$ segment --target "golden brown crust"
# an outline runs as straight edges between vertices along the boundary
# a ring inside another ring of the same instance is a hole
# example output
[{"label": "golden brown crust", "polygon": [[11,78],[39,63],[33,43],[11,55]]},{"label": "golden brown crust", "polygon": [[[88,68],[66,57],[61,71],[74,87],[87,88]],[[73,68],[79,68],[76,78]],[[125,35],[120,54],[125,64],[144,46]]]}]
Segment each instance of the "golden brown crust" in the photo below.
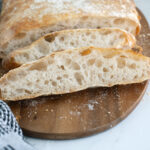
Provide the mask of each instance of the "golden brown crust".
[{"label": "golden brown crust", "polygon": [[[132,22],[137,28],[136,34],[138,34],[140,29],[139,16],[135,8],[135,4],[132,0],[128,1],[124,0],[114,0],[116,1],[108,0],[103,1],[95,0],[82,0],[81,2],[78,0],[75,1],[73,0],[70,3],[64,0],[60,1],[56,1],[52,0],[52,3],[48,2],[41,1],[41,3],[37,3],[33,0],[4,0],[3,3],[4,5],[2,9],[2,12],[0,20],[0,34],[1,32],[0,41],[0,47],[4,47],[2,46],[6,44],[11,40],[17,38],[22,38],[19,36],[27,33],[27,32],[35,29],[44,28],[55,25],[56,24],[66,20],[76,20],[76,18],[83,18],[89,17],[93,18],[93,17],[101,19],[102,17],[119,18],[125,18]],[[84,3],[86,7],[87,6],[86,8],[79,6]],[[64,8],[67,7],[68,6],[68,8]],[[92,9],[90,8],[93,7]]]},{"label": "golden brown crust", "polygon": [[2,60],[2,67],[7,70],[13,69],[18,67],[22,65],[20,64],[19,64],[14,60],[14,56],[12,55],[10,56],[9,54],[10,57],[9,58],[7,57]]},{"label": "golden brown crust", "polygon": [[[118,49],[114,49],[106,48],[104,49],[91,47],[86,48],[86,47],[84,48],[78,49],[75,51],[79,51],[81,53],[87,52],[87,50],[89,54],[90,52],[88,51],[96,50],[100,52],[101,53],[106,54],[106,55],[111,53],[115,55],[118,55],[124,53],[129,54],[127,55],[131,58],[139,60],[148,61],[148,62],[150,66],[150,58],[143,55],[134,51],[130,50],[122,51],[124,50]],[[9,78],[15,78],[16,74],[21,70],[22,71],[27,67],[39,66],[39,62],[40,64],[44,64],[46,60],[47,60],[53,56],[54,58],[56,54],[57,55],[61,55],[63,53],[73,53],[74,50],[68,50],[66,51],[56,52],[39,60],[36,61],[29,64],[25,64],[20,67],[10,71],[6,74],[0,79],[0,84],[1,86],[7,84]],[[39,93],[31,93],[30,95],[26,96],[21,96],[13,98],[12,100],[18,100],[34,98],[42,95]],[[145,81],[146,79],[144,77],[132,82],[129,83],[139,83]],[[69,91],[68,92],[69,93],[85,89],[83,88],[79,89],[72,89]],[[53,93],[54,95],[57,94],[63,94],[67,92],[62,91],[55,91],[57,92]],[[7,98],[3,97],[3,95],[1,92],[0,97],[3,100],[8,100]],[[129,84],[128,82],[121,82],[118,84],[122,85]],[[115,84],[109,84],[106,86],[110,87],[114,85]],[[150,75],[150,70],[149,72],[149,77]],[[44,95],[48,95],[50,94],[46,94]],[[2,93],[1,89],[0,90]],[[10,98],[9,100],[11,100]]]},{"label": "golden brown crust", "polygon": [[136,45],[131,49],[134,51],[138,53],[141,53],[142,55],[143,49],[143,48],[137,45]]}]

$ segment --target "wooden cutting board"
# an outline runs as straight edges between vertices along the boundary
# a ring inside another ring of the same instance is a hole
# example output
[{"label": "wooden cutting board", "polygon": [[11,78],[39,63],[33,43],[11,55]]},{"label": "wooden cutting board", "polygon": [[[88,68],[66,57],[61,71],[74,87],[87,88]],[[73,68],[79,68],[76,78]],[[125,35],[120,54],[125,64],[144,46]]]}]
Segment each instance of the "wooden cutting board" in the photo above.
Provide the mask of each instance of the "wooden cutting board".
[{"label": "wooden cutting board", "polygon": [[[33,137],[53,139],[69,139],[82,137],[90,135],[101,132],[105,130],[113,127],[130,114],[130,113],[136,106],[140,101],[145,92],[148,82],[148,81],[141,83],[122,86],[116,86],[109,88],[94,88],[70,94],[60,95],[53,96],[41,97],[31,100],[25,100],[21,102],[8,102],[17,117],[19,123],[23,130],[25,135]],[[139,12],[141,16],[142,31],[138,38],[138,44],[142,46],[144,50],[144,55],[150,56],[150,30],[147,22],[145,18],[141,12]]]}]

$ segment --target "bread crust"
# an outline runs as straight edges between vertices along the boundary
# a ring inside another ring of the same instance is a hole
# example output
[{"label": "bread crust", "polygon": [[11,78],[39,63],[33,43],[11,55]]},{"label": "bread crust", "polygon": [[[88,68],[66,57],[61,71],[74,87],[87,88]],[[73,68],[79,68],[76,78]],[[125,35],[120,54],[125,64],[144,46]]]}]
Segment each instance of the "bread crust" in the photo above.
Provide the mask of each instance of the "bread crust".
[{"label": "bread crust", "polygon": [[[26,69],[24,68],[33,67],[39,67],[39,64],[45,64],[45,61],[49,60],[56,55],[58,56],[63,54],[61,53],[65,53],[70,54],[74,52],[74,50],[65,50],[67,51],[56,52],[52,54],[34,62],[28,63],[30,64],[25,64],[20,67],[10,71],[6,74],[0,79],[0,98],[4,100],[13,100],[11,101],[20,100],[34,98],[42,95],[57,94],[71,93],[74,92],[79,91],[90,87],[86,86],[88,87],[80,87],[77,89],[75,89],[73,88],[68,91],[60,91],[59,89],[53,93],[48,93],[42,94],[38,92],[39,93],[30,93],[29,95],[23,96],[15,96],[11,99],[9,99],[5,97],[3,97],[2,88],[3,90],[3,85],[9,84],[8,83],[10,76],[13,77],[15,77],[18,72],[22,73],[21,72]],[[85,48],[81,48],[77,50],[81,55],[87,55],[87,52],[96,51],[97,51],[101,54],[110,54],[117,55],[125,53],[128,54],[129,57],[135,59],[145,61],[148,63],[148,64],[150,68],[150,58],[142,55],[142,54],[135,52],[131,50],[122,51],[121,49],[108,49],[110,48],[104,49],[91,47],[87,47]],[[149,73],[147,77],[143,77],[137,80],[131,81],[130,84],[133,83],[139,83],[149,79],[150,77],[150,70]],[[117,84],[112,84],[108,83],[103,86],[111,87]],[[129,82],[120,82],[119,85],[122,85],[129,84]]]},{"label": "bread crust", "polygon": [[[105,18],[108,20],[112,18],[126,20],[135,26],[136,30],[134,34],[137,35],[139,32],[141,27],[140,25],[139,18],[140,18],[136,10],[134,2],[131,0],[125,1],[127,0],[105,0],[101,1],[97,0],[72,0],[69,2],[66,0],[52,0],[52,2],[44,0],[40,1],[41,0],[4,0],[2,10],[0,21],[0,34],[1,32],[0,41],[0,47],[1,57],[6,55],[4,51],[11,40],[20,39],[24,38],[28,32],[54,26],[54,25],[58,24],[58,26],[62,26],[62,23],[70,21],[75,22],[79,19],[84,20],[88,18],[98,20]],[[64,28],[68,27],[66,25]],[[34,34],[30,35],[33,36]]]},{"label": "bread crust", "polygon": [[[78,29],[66,30],[58,31],[47,34],[40,38],[36,41],[34,42],[30,45],[24,48],[21,48],[12,52],[8,54],[8,56],[3,59],[2,64],[3,68],[5,68],[7,70],[13,69],[18,67],[22,65],[19,61],[18,63],[16,59],[15,61],[15,57],[17,56],[24,51],[29,50],[35,47],[37,47],[35,46],[39,44],[37,43],[41,43],[41,41],[45,39],[47,40],[51,40],[60,35],[64,35],[68,33],[73,33],[73,32],[77,33],[78,32],[80,33],[89,32],[87,31],[92,32],[103,32],[101,33],[106,32],[115,32],[122,33],[124,36],[125,40],[123,44],[122,43],[122,48],[124,47],[128,47],[132,48],[136,46],[136,41],[135,37],[131,34],[127,32],[124,30],[123,30],[116,28],[104,28],[100,29]],[[113,48],[115,48],[118,46],[116,45],[117,46]]]}]

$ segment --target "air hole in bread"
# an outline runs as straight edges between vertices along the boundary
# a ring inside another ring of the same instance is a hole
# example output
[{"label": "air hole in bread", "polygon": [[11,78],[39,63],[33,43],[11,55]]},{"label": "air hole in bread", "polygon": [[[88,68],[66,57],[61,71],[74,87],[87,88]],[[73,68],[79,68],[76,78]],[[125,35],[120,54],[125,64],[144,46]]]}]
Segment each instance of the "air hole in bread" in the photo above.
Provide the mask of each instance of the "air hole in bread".
[{"label": "air hole in bread", "polygon": [[121,79],[124,81],[127,79],[124,77]]},{"label": "air hole in bread", "polygon": [[94,41],[96,39],[96,35],[92,34],[94,35],[91,36]]},{"label": "air hole in bread", "polygon": [[138,77],[138,75],[136,75],[135,74],[134,79],[137,79]]},{"label": "air hole in bread", "polygon": [[30,40],[33,41],[37,40],[36,39],[35,35],[33,34],[30,35]]},{"label": "air hole in bread", "polygon": [[65,67],[62,65],[59,67],[63,70],[65,70]]},{"label": "air hole in bread", "polygon": [[89,61],[87,62],[89,66],[94,64],[95,63],[95,59],[89,59],[91,60],[87,60]]},{"label": "air hole in bread", "polygon": [[89,36],[90,34],[91,33],[87,31],[86,34],[86,36]]},{"label": "air hole in bread", "polygon": [[31,94],[33,93],[28,90],[23,90],[26,92],[24,93]]},{"label": "air hole in bread", "polygon": [[109,70],[108,69],[104,67],[103,70],[103,72],[109,72]]},{"label": "air hole in bread", "polygon": [[50,36],[48,35],[43,38],[48,42],[53,42],[55,40],[55,36],[57,35],[52,35]]},{"label": "air hole in bread", "polygon": [[104,23],[106,25],[111,27],[113,25],[111,23],[105,20]]},{"label": "air hole in bread", "polygon": [[74,29],[77,29],[78,27],[78,25],[76,25],[75,24]]},{"label": "air hole in bread", "polygon": [[79,41],[77,39],[76,41],[76,45],[79,45]]},{"label": "air hole in bread", "polygon": [[83,51],[80,53],[83,57],[84,56],[89,55],[91,52],[91,50],[89,49],[87,49]]},{"label": "air hole in bread", "polygon": [[124,39],[124,35],[122,34],[120,34],[119,37],[119,39]]},{"label": "air hole in bread", "polygon": [[113,69],[113,65],[111,65],[110,68]]},{"label": "air hole in bread", "polygon": [[104,78],[103,80],[102,78],[102,82],[105,82]]},{"label": "air hole in bread", "polygon": [[98,77],[101,78],[101,74],[98,74]]},{"label": "air hole in bread", "polygon": [[53,60],[52,58],[48,60],[48,63],[49,65],[54,63],[54,58]]},{"label": "air hole in bread", "polygon": [[24,53],[23,56],[27,59],[29,59],[29,57],[28,53]]},{"label": "air hole in bread", "polygon": [[64,20],[64,25],[68,24],[69,22],[69,20]]},{"label": "air hole in bread", "polygon": [[136,64],[135,65],[134,63],[127,66],[131,69],[136,69]]},{"label": "air hole in bread", "polygon": [[76,70],[80,70],[80,66],[75,62],[72,62],[71,67],[72,69]]},{"label": "air hole in bread", "polygon": [[47,69],[47,65],[43,62],[44,63],[40,62],[37,62],[39,63],[34,63],[30,68],[29,66],[29,70],[33,70],[42,71],[46,71]]},{"label": "air hole in bread", "polygon": [[84,73],[86,76],[87,78],[88,76],[88,72],[86,71],[84,71]]},{"label": "air hole in bread", "polygon": [[123,55],[119,56],[122,58],[127,58],[127,56]]},{"label": "air hole in bread", "polygon": [[50,84],[49,83],[49,81],[47,80],[43,83],[46,85]]},{"label": "air hole in bread", "polygon": [[15,37],[16,39],[20,39],[25,37],[26,35],[26,33],[18,33]]},{"label": "air hole in bread", "polygon": [[66,74],[63,75],[64,78],[68,78],[68,75]]},{"label": "air hole in bread", "polygon": [[40,82],[39,78],[38,80],[37,78],[36,82]]},{"label": "air hole in bread", "polygon": [[61,80],[62,78],[61,77],[57,77],[57,80]]},{"label": "air hole in bread", "polygon": [[77,72],[74,74],[74,76],[79,85],[82,85],[82,80],[84,79],[81,73]]},{"label": "air hole in bread", "polygon": [[82,64],[82,68],[86,68],[86,64]]},{"label": "air hole in bread", "polygon": [[98,26],[97,25],[97,29],[100,29],[102,27]]},{"label": "air hole in bread", "polygon": [[128,31],[129,31],[129,27],[126,27],[125,30]]},{"label": "air hole in bread", "polygon": [[124,19],[115,19],[114,22],[114,24],[119,25],[124,23]]},{"label": "air hole in bread", "polygon": [[82,20],[84,20],[84,21],[88,19],[88,16],[84,16],[83,15]]},{"label": "air hole in bread", "polygon": [[112,75],[110,77],[112,80],[114,76]]},{"label": "air hole in bread", "polygon": [[111,46],[115,45],[114,42],[115,41],[111,41],[109,42]]},{"label": "air hole in bread", "polygon": [[65,60],[65,65],[70,65],[71,61],[71,59],[67,58]]},{"label": "air hole in bread", "polygon": [[63,42],[64,41],[64,37],[60,37],[60,41]]},{"label": "air hole in bread", "polygon": [[117,58],[117,64],[118,68],[124,68],[126,64],[126,61],[122,58]]},{"label": "air hole in bread", "polygon": [[52,84],[55,88],[57,86],[57,82],[53,81],[52,80]]},{"label": "air hole in bread", "polygon": [[102,65],[102,61],[101,60],[97,60],[96,63],[96,65],[99,69]]},{"label": "air hole in bread", "polygon": [[74,42],[70,42],[70,45],[73,46],[75,45]]},{"label": "air hole in bread", "polygon": [[30,86],[33,84],[30,82],[28,82],[27,85]]},{"label": "air hole in bread", "polygon": [[105,35],[107,35],[111,33],[111,31],[106,30],[102,33]]}]

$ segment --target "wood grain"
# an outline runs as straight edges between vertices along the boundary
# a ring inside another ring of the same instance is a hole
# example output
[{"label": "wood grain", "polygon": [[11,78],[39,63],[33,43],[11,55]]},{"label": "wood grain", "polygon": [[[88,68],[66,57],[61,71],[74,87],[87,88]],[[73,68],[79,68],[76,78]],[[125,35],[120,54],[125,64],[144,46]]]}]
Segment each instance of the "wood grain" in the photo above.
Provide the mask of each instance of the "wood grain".
[{"label": "wood grain", "polygon": [[128,115],[139,102],[143,95],[146,88],[147,82],[139,84],[135,84],[124,86],[115,86],[111,88],[97,88],[89,89],[71,94],[68,94],[56,96],[43,97],[30,101],[25,101],[21,103],[21,117],[20,124],[23,129],[25,134],[29,136],[37,137],[41,138],[58,139],[69,139],[73,138],[82,137],[103,131],[114,126]]},{"label": "wood grain", "polygon": [[[122,86],[116,86],[109,88],[94,88],[70,94],[59,95],[53,96],[41,97],[31,100],[27,100],[23,101],[18,104],[18,101],[15,105],[17,105],[16,108],[13,103],[12,110],[20,117],[19,123],[23,130],[25,135],[41,138],[56,139],[69,139],[82,137],[90,135],[101,132],[105,130],[113,127],[130,114],[130,113],[136,106],[140,101],[145,92],[148,82],[149,81],[144,82],[139,84],[134,84]],[[138,38],[138,44],[142,46],[144,50],[144,55],[150,56],[150,42],[150,35],[149,37],[150,32],[148,24],[144,16],[140,13],[141,17],[142,31]],[[18,107],[19,104],[22,107]]]}]

